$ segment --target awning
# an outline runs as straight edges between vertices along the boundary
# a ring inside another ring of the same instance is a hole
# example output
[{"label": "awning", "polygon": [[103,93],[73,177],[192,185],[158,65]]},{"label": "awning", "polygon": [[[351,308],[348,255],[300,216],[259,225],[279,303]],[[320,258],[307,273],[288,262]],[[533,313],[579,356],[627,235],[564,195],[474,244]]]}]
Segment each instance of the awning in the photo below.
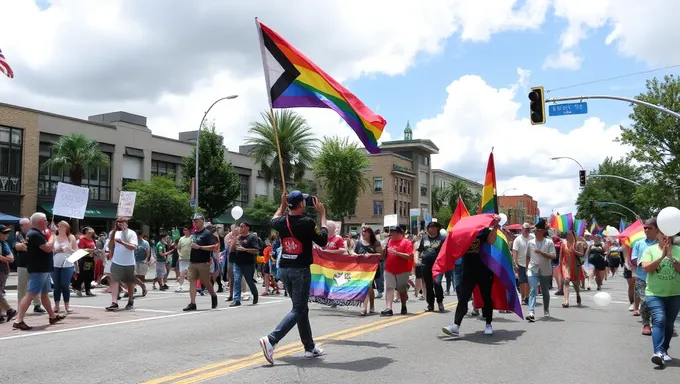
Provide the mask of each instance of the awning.
[{"label": "awning", "polygon": [[220,224],[229,225],[233,224],[238,221],[239,222],[247,222],[254,226],[264,226],[268,224],[254,219],[244,214],[239,220],[235,220],[231,215],[230,211],[226,211],[220,216],[212,220],[212,224]]},{"label": "awning", "polygon": [[[112,205],[113,206],[95,206],[88,204],[85,213],[85,218],[106,219],[116,219],[117,215],[117,207]],[[39,206],[44,209],[47,213],[52,214],[53,204],[51,203],[43,203]]]},{"label": "awning", "polygon": [[20,220],[20,218],[12,215],[6,214],[0,212],[0,223],[18,223]]}]

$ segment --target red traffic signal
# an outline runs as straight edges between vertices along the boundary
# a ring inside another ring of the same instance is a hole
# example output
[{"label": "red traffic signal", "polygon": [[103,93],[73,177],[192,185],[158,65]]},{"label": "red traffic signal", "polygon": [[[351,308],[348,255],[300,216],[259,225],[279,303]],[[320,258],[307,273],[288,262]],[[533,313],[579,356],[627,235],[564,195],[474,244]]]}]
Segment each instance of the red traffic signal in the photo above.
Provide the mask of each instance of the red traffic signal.
[{"label": "red traffic signal", "polygon": [[541,85],[537,87],[532,87],[528,97],[530,101],[530,117],[532,125],[536,125],[545,124],[546,120],[545,112],[544,89]]}]

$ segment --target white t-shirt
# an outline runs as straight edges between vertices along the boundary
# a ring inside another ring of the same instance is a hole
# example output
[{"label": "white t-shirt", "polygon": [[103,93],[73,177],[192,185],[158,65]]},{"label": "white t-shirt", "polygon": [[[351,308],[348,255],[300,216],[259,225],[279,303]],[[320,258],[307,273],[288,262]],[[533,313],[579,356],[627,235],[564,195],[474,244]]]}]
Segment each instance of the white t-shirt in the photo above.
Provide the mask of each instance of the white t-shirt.
[{"label": "white t-shirt", "polygon": [[552,275],[552,260],[536,253],[535,251],[538,250],[552,255],[556,255],[556,250],[552,239],[545,237],[542,241],[538,242],[535,238],[528,241],[528,245],[530,258],[529,264],[529,268],[531,275],[537,275],[548,276]]},{"label": "white t-shirt", "polygon": [[515,238],[513,242],[513,251],[516,251],[518,256],[517,258],[517,262],[519,266],[526,267],[526,258],[528,246],[530,239],[530,237],[525,238],[521,235]]},{"label": "white t-shirt", "polygon": [[[121,244],[115,243],[114,251],[112,261],[115,264],[122,266],[135,266],[135,261],[134,250],[130,250]],[[115,237],[116,239],[120,239],[132,244],[136,246],[138,245],[138,240],[136,235],[131,229],[127,229],[124,231],[117,231]],[[125,237],[123,235],[125,231]]]}]

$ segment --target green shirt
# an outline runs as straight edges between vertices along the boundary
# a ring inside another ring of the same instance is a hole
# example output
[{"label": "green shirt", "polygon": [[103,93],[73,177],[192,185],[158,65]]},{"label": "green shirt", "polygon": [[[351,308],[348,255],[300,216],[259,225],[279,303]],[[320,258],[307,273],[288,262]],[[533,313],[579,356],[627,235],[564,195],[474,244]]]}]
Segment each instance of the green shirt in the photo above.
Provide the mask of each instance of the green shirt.
[{"label": "green shirt", "polygon": [[[655,271],[648,272],[646,280],[646,296],[652,296],[663,297],[680,296],[680,273],[676,271],[671,260],[665,259],[659,265]],[[647,262],[654,261],[662,257],[663,252],[656,244],[647,248],[638,262]],[[671,252],[673,258],[680,261],[680,247],[673,246]]]},{"label": "green shirt", "polygon": [[166,261],[166,256],[161,255],[166,252],[166,245],[161,241],[159,241],[156,245],[156,256],[157,262],[165,263]]}]

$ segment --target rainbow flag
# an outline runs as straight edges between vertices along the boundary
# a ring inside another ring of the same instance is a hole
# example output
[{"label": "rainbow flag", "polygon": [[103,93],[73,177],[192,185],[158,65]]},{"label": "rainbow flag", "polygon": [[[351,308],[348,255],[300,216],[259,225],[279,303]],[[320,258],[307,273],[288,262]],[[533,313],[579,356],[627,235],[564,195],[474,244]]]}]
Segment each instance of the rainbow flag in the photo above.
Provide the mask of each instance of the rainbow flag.
[{"label": "rainbow flag", "polygon": [[552,227],[561,233],[564,233],[570,230],[574,229],[574,221],[573,216],[570,212],[569,214],[559,215],[555,216],[553,220],[553,224],[556,224],[556,227]]},{"label": "rainbow flag", "polygon": [[367,295],[378,268],[379,256],[357,257],[330,253],[314,248],[313,263],[310,267],[311,275],[310,296],[308,301],[329,305],[358,306],[362,304]]},{"label": "rainbow flag", "polygon": [[638,241],[642,240],[646,238],[644,231],[644,226],[641,220],[639,219],[632,224],[618,235],[615,237],[622,239],[623,244],[631,248]]},{"label": "rainbow flag", "polygon": [[602,230],[602,227],[598,224],[596,219],[592,217],[592,221],[589,230],[592,235],[599,234],[601,234]]},{"label": "rainbow flag", "polygon": [[586,221],[584,220],[578,219],[574,221],[574,230],[577,236],[581,237],[584,236],[586,227]]},{"label": "rainbow flag", "polygon": [[270,104],[271,108],[295,108],[302,107],[329,108],[338,113],[343,119],[355,132],[367,150],[371,153],[380,153],[377,141],[382,135],[386,122],[384,118],[374,113],[353,94],[312,62],[275,32],[255,18],[256,24],[259,36],[264,70]]},{"label": "rainbow flag", "polygon": [[491,152],[488,161],[484,185],[482,191],[482,196],[478,214],[489,213],[499,214],[496,183],[495,166],[493,152]]},{"label": "rainbow flag", "polygon": [[447,228],[447,232],[449,232],[461,218],[469,216],[469,213],[461,197],[459,195],[456,208],[450,221]]},{"label": "rainbow flag", "polygon": [[621,217],[619,227],[619,233],[623,233],[627,226],[627,224]]}]

